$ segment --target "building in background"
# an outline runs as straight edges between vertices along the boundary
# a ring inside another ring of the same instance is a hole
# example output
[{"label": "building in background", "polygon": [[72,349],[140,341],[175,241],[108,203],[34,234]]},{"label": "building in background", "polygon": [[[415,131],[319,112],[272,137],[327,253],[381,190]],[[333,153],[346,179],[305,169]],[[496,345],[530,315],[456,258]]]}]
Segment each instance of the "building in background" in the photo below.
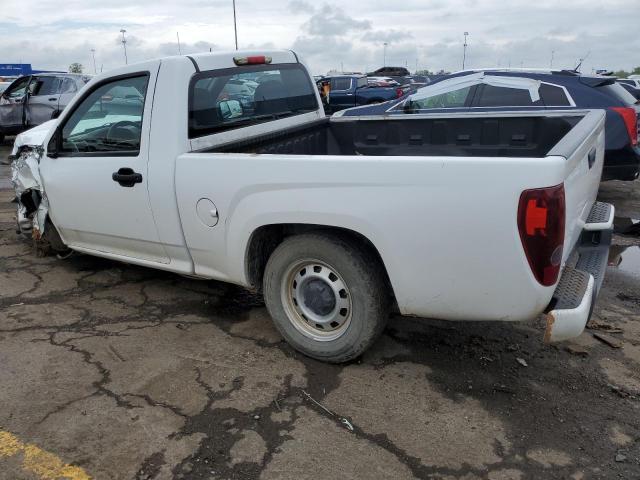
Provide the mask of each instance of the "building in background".
[{"label": "building in background", "polygon": [[20,76],[41,73],[66,73],[62,71],[57,71],[41,70],[33,69],[31,64],[11,63],[13,64],[4,63],[0,63],[0,78],[16,78]]}]

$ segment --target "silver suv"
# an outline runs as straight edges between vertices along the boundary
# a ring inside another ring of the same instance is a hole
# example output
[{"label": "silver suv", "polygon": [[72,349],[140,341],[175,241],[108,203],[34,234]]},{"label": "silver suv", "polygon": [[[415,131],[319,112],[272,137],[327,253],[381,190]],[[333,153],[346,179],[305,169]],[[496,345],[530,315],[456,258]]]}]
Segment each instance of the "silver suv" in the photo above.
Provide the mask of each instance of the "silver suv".
[{"label": "silver suv", "polygon": [[14,135],[56,117],[91,77],[83,74],[37,74],[18,78],[5,89],[0,96],[0,144],[4,139],[4,135]]}]

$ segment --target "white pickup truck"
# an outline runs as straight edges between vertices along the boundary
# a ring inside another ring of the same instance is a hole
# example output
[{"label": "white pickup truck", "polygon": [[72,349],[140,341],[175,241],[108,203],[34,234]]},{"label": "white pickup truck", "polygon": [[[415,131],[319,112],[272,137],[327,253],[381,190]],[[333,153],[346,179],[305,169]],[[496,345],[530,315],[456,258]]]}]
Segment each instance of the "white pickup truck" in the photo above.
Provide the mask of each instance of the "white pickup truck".
[{"label": "white pickup truck", "polygon": [[547,313],[546,341],[562,340],[580,334],[589,318],[605,269],[614,213],[611,205],[595,202],[603,163],[605,114],[601,111],[492,112],[478,114],[324,118],[319,94],[305,65],[292,51],[218,53],[173,57],[132,65],[94,77],[57,119],[17,139],[13,167],[19,202],[18,226],[57,251],[66,249],[192,276],[234,283],[263,292],[267,307],[282,336],[299,351],[323,361],[343,362],[362,354],[383,330],[391,309],[405,315],[454,320],[524,321]]}]

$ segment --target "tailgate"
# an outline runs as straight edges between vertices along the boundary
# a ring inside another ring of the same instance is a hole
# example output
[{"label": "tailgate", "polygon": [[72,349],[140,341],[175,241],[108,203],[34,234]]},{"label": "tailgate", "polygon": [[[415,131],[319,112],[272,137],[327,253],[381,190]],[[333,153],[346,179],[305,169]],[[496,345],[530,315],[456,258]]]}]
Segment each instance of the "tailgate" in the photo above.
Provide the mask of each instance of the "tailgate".
[{"label": "tailgate", "polygon": [[579,240],[592,207],[596,199],[603,167],[605,146],[605,112],[601,110],[592,110],[587,113],[558,144],[553,147],[549,154],[565,157],[566,161],[564,185],[565,189],[566,214],[565,223],[565,240],[563,252],[563,263],[565,263],[573,248]]}]

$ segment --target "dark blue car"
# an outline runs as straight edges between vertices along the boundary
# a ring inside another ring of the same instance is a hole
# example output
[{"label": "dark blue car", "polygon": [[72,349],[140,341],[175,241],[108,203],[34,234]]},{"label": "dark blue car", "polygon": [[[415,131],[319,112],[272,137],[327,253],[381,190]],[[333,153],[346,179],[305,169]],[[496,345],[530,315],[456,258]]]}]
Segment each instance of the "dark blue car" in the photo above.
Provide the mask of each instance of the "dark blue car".
[{"label": "dark blue car", "polygon": [[538,71],[484,70],[459,72],[435,81],[406,98],[381,104],[348,109],[337,114],[348,116],[379,115],[400,115],[428,113],[474,112],[521,109],[606,109],[606,147],[603,180],[635,180],[640,172],[640,148],[638,144],[640,117],[640,106],[635,98],[611,77],[582,75],[573,71]]},{"label": "dark blue car", "polygon": [[399,85],[386,87],[370,86],[365,75],[340,75],[322,80],[329,83],[331,89],[324,99],[325,103],[325,109],[329,112],[334,112],[359,105],[368,105],[375,104],[402,97],[411,87],[403,87]]}]

